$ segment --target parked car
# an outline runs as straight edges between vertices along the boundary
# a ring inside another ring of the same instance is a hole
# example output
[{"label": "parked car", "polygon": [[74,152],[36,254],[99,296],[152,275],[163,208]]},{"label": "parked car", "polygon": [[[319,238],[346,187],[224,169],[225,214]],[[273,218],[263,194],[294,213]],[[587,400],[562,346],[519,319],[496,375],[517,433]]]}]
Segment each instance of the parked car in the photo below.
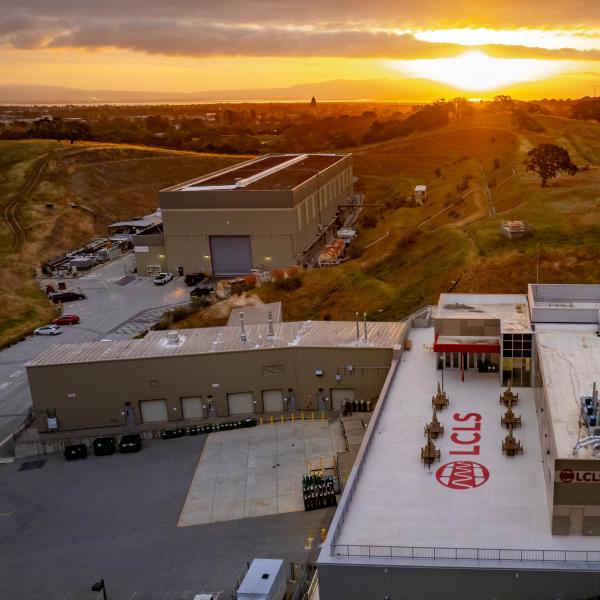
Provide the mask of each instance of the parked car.
[{"label": "parked car", "polygon": [[62,332],[62,328],[60,326],[53,324],[43,326],[35,329],[33,333],[36,335],[57,335]]},{"label": "parked car", "polygon": [[80,323],[80,317],[76,315],[70,314],[65,314],[53,320],[51,323],[57,325],[72,325]]},{"label": "parked car", "polygon": [[137,452],[142,449],[142,443],[141,438],[139,434],[127,434],[123,435],[119,443],[119,449],[121,453],[126,453]]},{"label": "parked car", "polygon": [[154,284],[159,285],[163,285],[172,280],[173,280],[173,275],[170,273],[161,273],[153,279]]},{"label": "parked car", "polygon": [[190,273],[185,275],[184,279],[185,283],[189,288],[196,285],[205,279],[206,279],[206,275],[203,273]]},{"label": "parked car", "polygon": [[84,293],[71,290],[67,290],[59,292],[50,295],[50,297],[53,303],[66,302],[85,299],[87,297]]},{"label": "parked car", "polygon": [[116,447],[115,441],[114,437],[102,437],[100,438],[96,438],[93,442],[94,455],[99,456],[111,455],[115,453]]},{"label": "parked car", "polygon": [[214,286],[207,284],[202,284],[204,285],[199,285],[194,288],[189,294],[193,297],[205,297],[209,295],[215,291]]}]

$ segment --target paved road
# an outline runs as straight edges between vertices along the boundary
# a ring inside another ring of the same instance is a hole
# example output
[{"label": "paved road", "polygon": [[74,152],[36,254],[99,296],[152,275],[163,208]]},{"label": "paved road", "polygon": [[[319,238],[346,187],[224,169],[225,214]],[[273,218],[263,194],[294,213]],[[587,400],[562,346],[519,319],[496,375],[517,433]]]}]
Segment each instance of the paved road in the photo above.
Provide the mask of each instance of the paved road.
[{"label": "paved road", "polygon": [[64,305],[64,314],[74,313],[81,317],[81,324],[63,327],[63,333],[57,336],[31,336],[24,341],[0,352],[0,443],[13,433],[31,405],[31,401],[24,364],[53,344],[82,342],[109,339],[128,338],[146,328],[158,319],[164,310],[172,306],[186,302],[189,298],[188,290],[181,277],[163,286],[155,286],[150,278],[133,276],[133,255],[127,255],[102,266],[75,280],[69,282],[69,287],[77,287],[86,293],[88,299]]},{"label": "paved road", "polygon": [[[18,470],[35,459],[22,459],[0,467],[0,600],[92,600],[98,596],[89,590],[94,581],[104,577],[109,599],[134,600],[192,600],[199,591],[225,591],[228,595],[245,562],[258,557],[300,562],[317,557],[320,527],[328,528],[335,509],[299,512],[181,528],[176,527],[206,436],[177,439],[148,441],[139,454],[90,457],[84,461],[66,462],[61,455],[48,455],[40,469]],[[317,540],[312,542],[312,551],[305,548],[310,534]]]}]

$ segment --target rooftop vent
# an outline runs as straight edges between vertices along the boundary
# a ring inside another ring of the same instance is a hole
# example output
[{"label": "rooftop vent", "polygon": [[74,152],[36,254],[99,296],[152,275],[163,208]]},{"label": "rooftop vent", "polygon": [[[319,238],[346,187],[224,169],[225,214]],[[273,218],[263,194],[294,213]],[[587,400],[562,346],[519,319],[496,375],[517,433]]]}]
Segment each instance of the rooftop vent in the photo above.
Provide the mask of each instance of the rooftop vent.
[{"label": "rooftop vent", "polygon": [[177,345],[180,343],[180,339],[179,335],[177,331],[169,331],[167,334],[167,343],[170,345]]}]

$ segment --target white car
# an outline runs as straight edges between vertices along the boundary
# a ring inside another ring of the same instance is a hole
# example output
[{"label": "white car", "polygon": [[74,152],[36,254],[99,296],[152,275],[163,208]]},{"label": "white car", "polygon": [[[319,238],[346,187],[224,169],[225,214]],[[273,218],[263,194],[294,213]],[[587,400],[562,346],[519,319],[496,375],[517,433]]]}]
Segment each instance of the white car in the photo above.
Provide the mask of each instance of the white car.
[{"label": "white car", "polygon": [[163,285],[172,280],[173,280],[173,275],[170,273],[161,273],[153,279],[154,284],[159,285]]},{"label": "white car", "polygon": [[45,326],[40,327],[34,330],[34,335],[57,335],[62,332],[62,328],[57,325],[50,324]]}]

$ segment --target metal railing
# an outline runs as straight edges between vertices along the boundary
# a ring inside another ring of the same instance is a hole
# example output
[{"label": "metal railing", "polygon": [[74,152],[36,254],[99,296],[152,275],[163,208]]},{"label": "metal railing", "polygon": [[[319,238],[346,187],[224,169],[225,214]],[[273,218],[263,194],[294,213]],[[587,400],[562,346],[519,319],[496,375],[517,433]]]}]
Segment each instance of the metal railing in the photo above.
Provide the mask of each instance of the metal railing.
[{"label": "metal railing", "polygon": [[600,551],[512,549],[472,548],[432,547],[398,546],[353,545],[337,544],[331,546],[331,556],[342,557],[380,558],[395,559],[457,560],[513,561],[578,562],[600,562]]}]

